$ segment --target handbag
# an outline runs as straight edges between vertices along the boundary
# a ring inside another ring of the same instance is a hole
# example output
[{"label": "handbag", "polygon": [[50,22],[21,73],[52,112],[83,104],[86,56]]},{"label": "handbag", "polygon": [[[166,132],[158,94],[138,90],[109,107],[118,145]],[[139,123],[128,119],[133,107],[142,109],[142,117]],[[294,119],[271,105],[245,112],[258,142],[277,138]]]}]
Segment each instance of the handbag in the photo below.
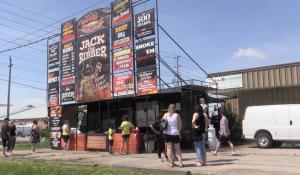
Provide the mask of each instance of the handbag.
[{"label": "handbag", "polygon": [[161,122],[161,127],[160,125],[161,129],[162,131],[163,129],[163,131],[167,129],[168,127],[168,123],[167,119],[163,119]]}]

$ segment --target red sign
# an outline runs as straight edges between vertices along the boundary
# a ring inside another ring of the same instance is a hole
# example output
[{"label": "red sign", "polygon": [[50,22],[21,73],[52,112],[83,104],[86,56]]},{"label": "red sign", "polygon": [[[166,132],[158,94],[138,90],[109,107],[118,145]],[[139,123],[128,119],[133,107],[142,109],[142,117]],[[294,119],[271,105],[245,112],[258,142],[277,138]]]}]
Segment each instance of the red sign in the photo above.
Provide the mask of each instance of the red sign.
[{"label": "red sign", "polygon": [[114,27],[113,26],[112,33],[112,39],[113,49],[115,49],[129,45],[133,44],[132,43],[131,23],[131,22],[132,21],[127,21],[129,22],[123,23],[121,24]]},{"label": "red sign", "polygon": [[113,81],[114,83],[114,96],[130,95],[134,94],[133,79],[133,74],[126,74],[128,75],[115,76]]},{"label": "red sign", "polygon": [[71,41],[75,39],[75,26],[76,20],[75,18],[73,19],[68,21],[62,24],[61,29],[61,42],[64,43]]},{"label": "red sign", "polygon": [[156,66],[150,66],[138,70],[137,82],[138,84],[138,93],[139,97],[141,95],[153,94],[158,92],[157,89],[157,79],[156,70]]},{"label": "red sign", "polygon": [[114,52],[113,53],[113,71],[117,71],[125,69],[132,69],[133,67],[132,55],[132,51],[131,48],[128,48],[126,49]]}]

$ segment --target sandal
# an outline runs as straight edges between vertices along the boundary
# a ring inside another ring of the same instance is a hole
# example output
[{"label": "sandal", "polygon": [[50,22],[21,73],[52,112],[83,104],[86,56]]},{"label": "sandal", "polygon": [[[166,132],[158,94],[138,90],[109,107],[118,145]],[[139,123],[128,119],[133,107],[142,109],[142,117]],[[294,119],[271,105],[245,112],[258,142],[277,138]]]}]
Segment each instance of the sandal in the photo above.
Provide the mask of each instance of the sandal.
[{"label": "sandal", "polygon": [[203,164],[199,162],[197,162],[196,166],[199,167],[203,166]]},{"label": "sandal", "polygon": [[211,153],[213,156],[217,156],[217,153],[215,151],[211,151]]}]

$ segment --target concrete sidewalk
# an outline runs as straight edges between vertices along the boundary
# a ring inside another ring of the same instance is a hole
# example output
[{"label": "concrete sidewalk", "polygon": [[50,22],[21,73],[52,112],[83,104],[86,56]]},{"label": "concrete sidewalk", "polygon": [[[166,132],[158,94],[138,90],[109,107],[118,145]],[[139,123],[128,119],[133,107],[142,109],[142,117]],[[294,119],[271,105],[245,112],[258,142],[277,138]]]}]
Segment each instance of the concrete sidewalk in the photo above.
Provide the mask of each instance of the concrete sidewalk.
[{"label": "concrete sidewalk", "polygon": [[241,147],[237,150],[238,154],[235,156],[228,156],[229,152],[222,152],[217,156],[213,156],[209,153],[207,153],[208,159],[208,166],[202,167],[195,167],[195,153],[192,152],[183,154],[185,168],[174,167],[174,168],[167,167],[165,162],[161,163],[158,159],[156,154],[117,155],[111,155],[105,152],[89,152],[60,151],[44,149],[42,150],[37,150],[37,154],[33,154],[29,151],[15,151],[15,154],[11,157],[26,159],[34,159],[59,162],[67,164],[94,165],[103,165],[116,167],[135,168],[139,169],[152,170],[169,173],[174,172],[185,174],[185,172],[190,171],[193,173],[212,174],[252,174],[300,174],[300,149],[269,149],[265,150],[254,148]]}]

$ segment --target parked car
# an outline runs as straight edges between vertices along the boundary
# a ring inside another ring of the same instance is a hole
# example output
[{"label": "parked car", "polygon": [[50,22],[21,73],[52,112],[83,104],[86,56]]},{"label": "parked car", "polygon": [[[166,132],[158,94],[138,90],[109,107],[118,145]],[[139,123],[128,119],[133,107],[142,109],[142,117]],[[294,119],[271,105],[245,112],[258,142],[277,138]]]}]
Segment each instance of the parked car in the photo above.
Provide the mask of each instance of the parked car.
[{"label": "parked car", "polygon": [[29,124],[25,125],[17,125],[16,128],[16,132],[17,136],[25,137],[26,136],[30,136],[31,134],[32,124]]},{"label": "parked car", "polygon": [[256,106],[247,107],[243,122],[243,134],[246,139],[255,139],[258,147],[263,148],[269,148],[273,146],[280,146],[284,142],[300,142],[300,104],[291,104],[287,105],[278,105]]}]

